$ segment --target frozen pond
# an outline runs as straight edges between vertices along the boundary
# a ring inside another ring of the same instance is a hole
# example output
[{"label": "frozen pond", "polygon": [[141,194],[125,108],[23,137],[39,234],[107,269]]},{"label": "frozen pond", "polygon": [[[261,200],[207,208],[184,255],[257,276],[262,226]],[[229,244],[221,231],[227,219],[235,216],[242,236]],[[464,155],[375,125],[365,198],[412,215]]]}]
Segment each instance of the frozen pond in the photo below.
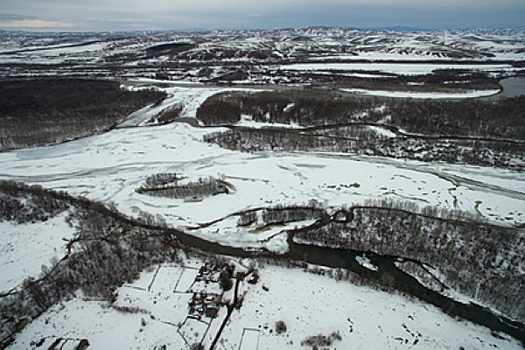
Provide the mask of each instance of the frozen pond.
[{"label": "frozen pond", "polygon": [[503,91],[500,96],[509,97],[514,97],[525,94],[525,78],[523,77],[511,77],[513,78],[509,78],[501,80],[500,83],[503,87]]}]

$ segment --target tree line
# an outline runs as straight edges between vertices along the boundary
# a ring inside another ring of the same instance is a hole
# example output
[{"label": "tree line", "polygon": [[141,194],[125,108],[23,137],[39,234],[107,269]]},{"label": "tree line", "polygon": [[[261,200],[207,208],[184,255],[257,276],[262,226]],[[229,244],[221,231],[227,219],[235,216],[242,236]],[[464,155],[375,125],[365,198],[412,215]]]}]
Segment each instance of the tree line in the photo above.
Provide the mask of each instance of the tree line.
[{"label": "tree line", "polygon": [[358,97],[332,91],[280,90],[254,93],[232,92],[214,95],[206,100],[197,111],[197,116],[206,126],[223,126],[237,123],[242,115],[250,115],[255,122],[294,124],[306,127],[345,124],[353,122],[379,123],[389,126],[395,126],[413,133],[428,135],[474,137],[504,139],[525,140],[525,126],[522,122],[525,117],[525,96],[510,98],[503,98],[498,101],[485,101],[477,99],[467,99],[459,101],[447,100],[428,100]]},{"label": "tree line", "polygon": [[317,220],[326,214],[325,210],[316,206],[316,201],[312,201],[306,205],[291,205],[285,206],[279,204],[273,207],[260,210],[250,210],[246,211],[240,215],[237,221],[237,226],[248,226],[259,221],[259,220],[265,225],[285,224],[291,222],[295,222],[314,219]]}]

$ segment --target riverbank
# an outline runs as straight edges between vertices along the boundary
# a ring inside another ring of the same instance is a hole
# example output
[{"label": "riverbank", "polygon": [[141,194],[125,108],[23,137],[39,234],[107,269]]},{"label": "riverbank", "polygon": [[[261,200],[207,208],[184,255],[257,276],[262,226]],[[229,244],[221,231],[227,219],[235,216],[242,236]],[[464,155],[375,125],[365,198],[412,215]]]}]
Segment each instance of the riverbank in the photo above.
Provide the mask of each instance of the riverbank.
[{"label": "riverbank", "polygon": [[[152,247],[156,247],[158,258],[162,260],[173,254],[173,249],[188,249],[198,254],[205,252],[244,258],[262,258],[277,261],[286,261],[290,259],[299,265],[303,262],[334,268],[346,269],[380,285],[407,293],[440,308],[451,316],[457,316],[488,327],[495,331],[506,333],[521,341],[525,341],[525,327],[502,316],[495,316],[488,310],[473,304],[467,305],[442,296],[424,287],[415,279],[398,269],[393,263],[398,259],[391,256],[381,256],[368,252],[316,247],[293,242],[291,233],[289,241],[290,251],[286,254],[277,254],[266,251],[249,251],[242,249],[229,247],[197,238],[179,230],[166,227],[152,216],[145,214],[138,218],[127,217],[98,203],[93,203],[85,199],[79,199],[64,193],[50,192],[37,187],[31,187],[3,182],[2,187],[6,193],[20,193],[32,196],[36,201],[39,196],[51,196],[59,201],[64,201],[78,209],[75,217],[83,222],[79,227],[87,227],[97,222],[97,231],[110,232],[125,230],[131,232],[137,231],[139,235],[127,233],[126,237],[108,239],[109,235],[96,236],[86,241],[88,232],[85,228],[77,234],[78,239],[72,240],[71,244],[90,245],[92,250],[95,245],[105,242],[110,246],[120,246],[119,239],[132,239],[128,244],[137,247],[135,240],[143,235],[140,251],[151,251]],[[50,286],[57,286],[56,280],[62,278],[65,266],[71,266],[71,260],[84,259],[78,256],[74,256],[67,256],[49,269],[49,273],[42,278],[28,283],[22,289],[3,295],[2,303],[8,301],[11,306],[15,299],[21,296],[34,300],[40,311],[33,315],[34,319],[44,312],[56,302],[44,302],[40,294],[31,294],[30,290],[48,290]],[[76,281],[72,284],[66,282],[61,289],[55,291],[54,295],[68,295],[84,283]],[[366,268],[359,264],[355,257],[365,255],[378,270]],[[111,290],[119,286],[122,282],[112,282],[108,285],[101,285],[99,280],[97,288],[110,288],[101,295],[111,295]],[[97,258],[113,259],[113,253],[108,251]],[[95,269],[89,272],[95,276],[108,271]],[[16,330],[21,321],[15,321],[12,327]],[[17,315],[15,320],[26,320],[22,315]],[[153,242],[143,245],[146,237]],[[156,260],[147,261],[144,268]],[[93,261],[94,255],[88,255],[87,258]],[[125,264],[133,263],[132,259]],[[10,313],[17,311],[11,308]],[[164,246],[161,250],[159,245]]]}]

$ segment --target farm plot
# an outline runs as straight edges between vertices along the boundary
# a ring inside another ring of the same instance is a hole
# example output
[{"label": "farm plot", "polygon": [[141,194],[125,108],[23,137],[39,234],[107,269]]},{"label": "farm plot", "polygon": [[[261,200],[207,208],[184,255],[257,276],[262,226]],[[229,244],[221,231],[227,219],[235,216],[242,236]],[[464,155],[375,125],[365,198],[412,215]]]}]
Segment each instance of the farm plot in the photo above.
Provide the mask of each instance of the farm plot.
[{"label": "farm plot", "polygon": [[[86,339],[92,348],[101,348],[110,347],[116,349],[132,348],[137,346],[143,348],[152,348],[165,345],[167,349],[180,349],[187,348],[196,343],[211,344],[226,314],[225,310],[221,306],[223,294],[214,278],[214,266],[197,259],[185,259],[184,265],[164,264],[143,272],[135,282],[125,285],[117,290],[117,299],[110,306],[103,302],[85,300],[79,292],[75,298],[54,306],[30,324],[17,338],[11,349],[28,348],[30,344],[49,343],[48,334],[55,334],[57,338],[68,339]],[[195,306],[199,308],[209,308],[208,312],[195,310]],[[172,288],[179,283],[182,291]],[[188,290],[193,284],[198,291]],[[201,296],[205,297],[194,304]],[[209,312],[213,307],[214,313]],[[230,293],[225,296],[231,298]]]}]

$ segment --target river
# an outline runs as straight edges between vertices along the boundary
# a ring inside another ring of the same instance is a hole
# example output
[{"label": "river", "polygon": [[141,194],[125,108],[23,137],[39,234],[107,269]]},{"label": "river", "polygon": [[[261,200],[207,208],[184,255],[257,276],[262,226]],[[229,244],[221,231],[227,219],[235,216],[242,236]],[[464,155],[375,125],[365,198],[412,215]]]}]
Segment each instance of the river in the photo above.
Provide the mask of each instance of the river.
[{"label": "river", "polygon": [[[525,326],[521,323],[513,321],[503,316],[496,315],[489,310],[473,303],[465,304],[444,296],[425,287],[415,278],[402,271],[394,264],[399,258],[394,256],[383,256],[375,253],[342,249],[322,247],[295,243],[293,237],[295,230],[289,231],[287,242],[290,250],[283,254],[273,253],[265,249],[253,250],[247,250],[223,245],[194,236],[179,229],[152,226],[111,211],[104,207],[91,206],[88,200],[80,200],[70,196],[54,193],[54,197],[73,202],[80,206],[92,208],[127,224],[161,231],[169,243],[175,236],[184,244],[209,252],[224,255],[246,258],[264,257],[277,260],[295,260],[326,267],[347,269],[367,279],[416,297],[439,308],[451,316],[458,316],[471,322],[485,326],[495,331],[505,333],[525,343]],[[356,258],[365,255],[377,269],[369,269],[359,264]],[[316,225],[322,224],[330,220],[329,216],[323,215]],[[352,221],[352,216],[347,218]]]},{"label": "river", "polygon": [[372,253],[366,252],[367,258],[378,268],[376,272],[362,266],[356,261],[356,257],[361,256],[365,252],[320,247],[293,243],[290,238],[290,256],[299,257],[304,261],[313,264],[335,268],[347,269],[379,284],[383,284],[383,281],[388,281],[389,287],[416,297],[439,308],[451,316],[457,316],[487,327],[495,331],[499,331],[508,334],[521,341],[525,341],[525,325],[502,316],[497,316],[489,310],[475,304],[465,304],[446,297],[423,286],[418,280],[402,271],[395,266],[394,262],[398,260],[397,257],[383,256]]},{"label": "river", "polygon": [[503,89],[500,93],[492,96],[484,97],[479,98],[479,100],[488,101],[496,101],[504,97],[516,97],[521,95],[525,95],[525,77],[511,77],[503,79],[499,82]]},{"label": "river", "polygon": [[[0,153],[1,178],[34,183],[103,202],[116,201],[120,210],[131,216],[139,209],[164,216],[173,227],[209,221],[251,207],[271,206],[288,202],[302,203],[314,198],[329,206],[360,202],[365,198],[407,198],[446,208],[458,202],[459,209],[470,210],[475,207],[484,215],[496,215],[510,223],[515,221],[522,223],[520,216],[525,209],[523,199],[523,175],[496,169],[412,162],[372,157],[350,157],[345,155],[307,154],[247,154],[220,149],[203,143],[202,136],[210,131],[182,125],[169,125],[149,128],[117,129],[108,133],[51,147]],[[175,234],[185,243],[213,253],[244,257],[268,256],[277,259],[293,259],[330,267],[347,269],[376,282],[391,281],[391,286],[436,306],[451,314],[511,335],[517,339],[525,341],[524,325],[494,315],[489,310],[473,305],[466,305],[443,296],[424,287],[414,278],[399,270],[394,264],[396,257],[387,257],[366,253],[378,271],[369,270],[358,264],[355,258],[364,252],[315,247],[289,242],[289,252],[282,255],[271,253],[264,249],[252,250],[229,246],[238,234],[225,236],[222,244],[210,241],[216,234],[201,238],[168,228],[167,233]],[[195,178],[210,176],[220,172],[228,175],[238,190],[233,196],[216,196],[200,202],[182,202],[154,199],[139,195],[135,191],[149,174],[175,172]],[[186,112],[188,118],[193,116],[199,102],[208,92],[200,94],[183,90],[169,103],[175,103],[181,100],[194,107]],[[509,96],[525,89],[525,78],[509,78],[501,81],[504,92],[494,97]],[[360,184],[349,188],[336,186],[348,183]]]}]

